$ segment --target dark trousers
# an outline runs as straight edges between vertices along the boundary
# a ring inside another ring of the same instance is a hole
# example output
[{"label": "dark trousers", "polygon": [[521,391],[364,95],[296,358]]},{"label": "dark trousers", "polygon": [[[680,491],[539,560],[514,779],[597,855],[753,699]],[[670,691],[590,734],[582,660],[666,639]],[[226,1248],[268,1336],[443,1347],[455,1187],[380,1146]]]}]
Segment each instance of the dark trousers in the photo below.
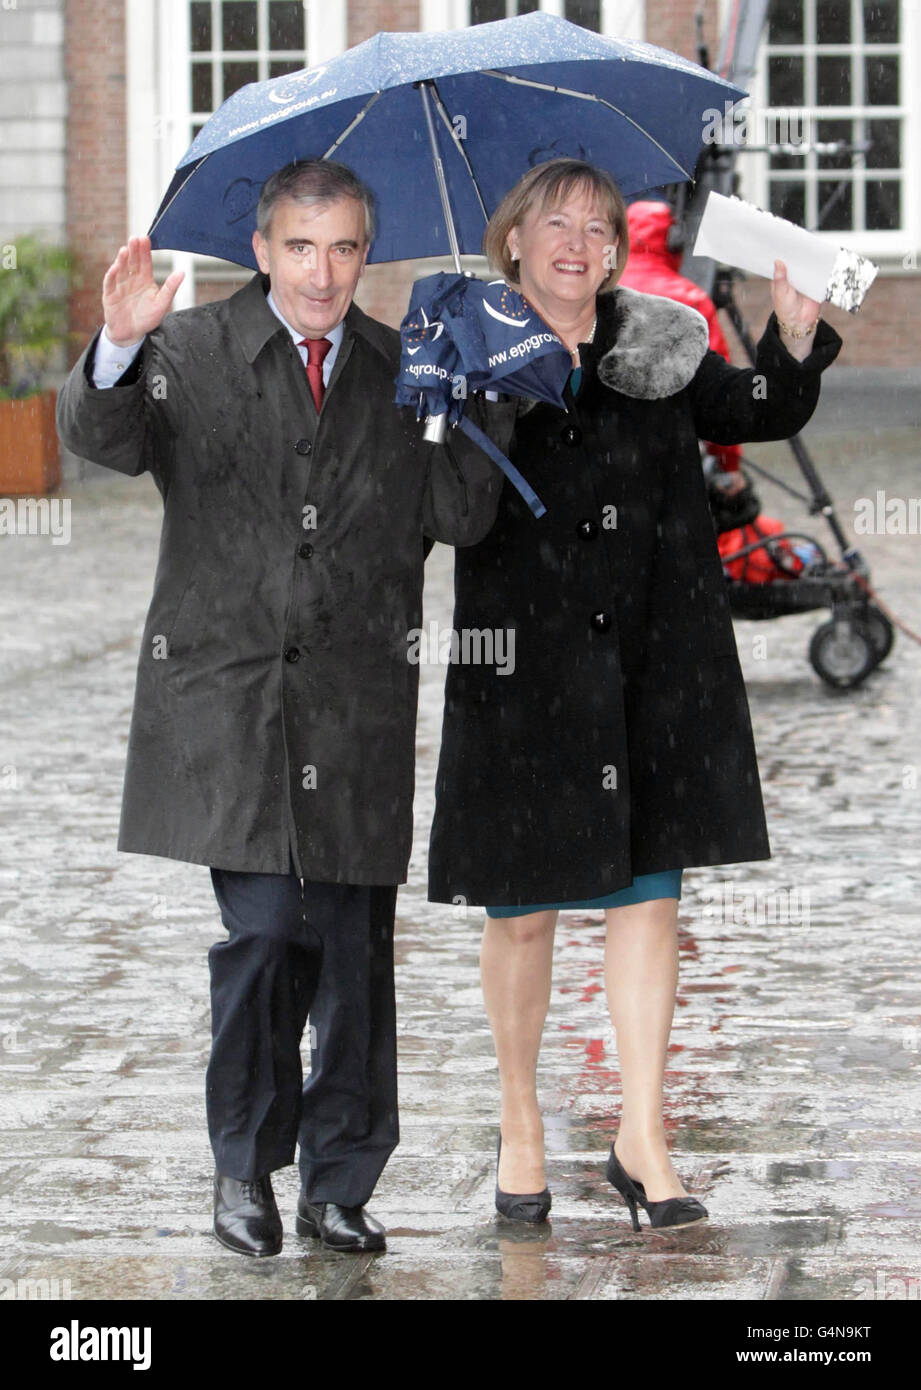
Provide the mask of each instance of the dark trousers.
[{"label": "dark trousers", "polygon": [[[297,1141],[302,1187],[309,1201],[364,1205],[399,1138],[396,1072],[396,1029],[393,966],[393,929],[397,886],[372,887],[302,881],[295,875],[261,874],[212,869],[212,881],[229,939],[215,944],[209,952],[212,1012],[212,1047],[206,1081],[208,1129],[218,1171],[239,1180],[256,1178],[294,1162]],[[304,1083],[299,1045],[309,1016],[312,1072]]]}]

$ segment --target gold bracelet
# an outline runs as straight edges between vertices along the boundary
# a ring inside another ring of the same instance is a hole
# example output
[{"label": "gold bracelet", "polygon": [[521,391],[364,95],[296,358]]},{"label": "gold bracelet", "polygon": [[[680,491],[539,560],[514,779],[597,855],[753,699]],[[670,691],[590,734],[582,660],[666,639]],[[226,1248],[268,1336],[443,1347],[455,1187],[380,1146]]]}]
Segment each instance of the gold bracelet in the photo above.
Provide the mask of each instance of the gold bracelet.
[{"label": "gold bracelet", "polygon": [[785,332],[791,337],[795,339],[801,339],[809,336],[817,328],[818,319],[808,328],[800,328],[794,325],[788,324],[778,319],[778,326],[781,331]]}]

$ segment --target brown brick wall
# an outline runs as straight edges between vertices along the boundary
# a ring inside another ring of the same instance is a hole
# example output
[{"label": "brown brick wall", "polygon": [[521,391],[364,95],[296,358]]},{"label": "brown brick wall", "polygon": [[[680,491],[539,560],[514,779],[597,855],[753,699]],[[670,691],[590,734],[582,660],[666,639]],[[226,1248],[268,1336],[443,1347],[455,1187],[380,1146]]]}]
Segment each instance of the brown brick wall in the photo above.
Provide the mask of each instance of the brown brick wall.
[{"label": "brown brick wall", "polygon": [[420,0],[349,0],[347,14],[347,33],[349,46],[353,46],[381,31],[413,31],[420,27]]},{"label": "brown brick wall", "polygon": [[67,228],[69,244],[79,258],[80,272],[71,297],[71,327],[81,337],[77,349],[101,322],[101,278],[127,234],[126,72],[124,0],[67,0],[65,18],[65,71],[68,83],[67,185]]},{"label": "brown brick wall", "polygon": [[417,263],[405,261],[367,267],[356,294],[356,301],[363,310],[373,317],[397,329],[406,313]]},{"label": "brown brick wall", "polygon": [[710,50],[709,59],[711,66],[715,66],[718,53],[718,24],[719,20],[717,0],[689,0],[665,0],[665,4],[649,0],[646,9],[646,31],[644,37],[647,42],[672,50],[693,61],[697,61],[695,15],[698,9],[702,9],[704,18],[703,37]]},{"label": "brown brick wall", "polygon": [[[835,364],[848,367],[888,367],[898,369],[917,368],[921,362],[921,280],[916,276],[883,278],[878,276],[869,290],[863,305],[854,315],[824,303],[821,314],[841,336],[844,344]],[[766,280],[755,279],[739,283],[736,293],[737,301],[755,339],[759,337],[770,311],[770,287]],[[733,351],[733,360],[743,364],[746,360],[724,313],[721,318]]]}]

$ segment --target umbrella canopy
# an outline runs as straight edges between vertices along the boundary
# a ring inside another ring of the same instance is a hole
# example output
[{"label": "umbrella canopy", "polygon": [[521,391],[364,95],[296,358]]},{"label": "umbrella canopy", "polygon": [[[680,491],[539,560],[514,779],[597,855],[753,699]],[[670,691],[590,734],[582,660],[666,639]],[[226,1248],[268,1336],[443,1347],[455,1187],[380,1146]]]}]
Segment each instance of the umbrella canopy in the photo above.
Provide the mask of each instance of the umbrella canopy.
[{"label": "umbrella canopy", "polygon": [[[486,221],[510,186],[532,166],[560,155],[584,159],[612,173],[625,195],[690,178],[700,149],[706,111],[743,98],[744,91],[674,53],[645,43],[603,37],[542,11],[448,33],[380,33],[324,65],[241,88],[208,120],[180,164],[150,230],[152,246],[210,254],[255,268],[251,240],[261,186],[273,171],[294,160],[326,158],[344,162],[375,192],[379,229],[368,260],[376,262],[480,251]],[[452,241],[433,158],[432,140],[448,186],[456,243]]]}]

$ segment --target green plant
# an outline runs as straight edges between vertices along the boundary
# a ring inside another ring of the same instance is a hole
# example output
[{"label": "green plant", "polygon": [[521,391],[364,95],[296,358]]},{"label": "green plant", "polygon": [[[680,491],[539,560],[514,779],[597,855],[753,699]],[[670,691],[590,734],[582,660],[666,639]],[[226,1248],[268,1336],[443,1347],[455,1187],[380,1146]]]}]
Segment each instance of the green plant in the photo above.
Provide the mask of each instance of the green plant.
[{"label": "green plant", "polygon": [[70,276],[74,268],[73,257],[67,249],[46,243],[33,235],[25,235],[0,247],[0,398],[20,397],[41,389],[41,375],[58,347],[67,340],[67,299]]}]

